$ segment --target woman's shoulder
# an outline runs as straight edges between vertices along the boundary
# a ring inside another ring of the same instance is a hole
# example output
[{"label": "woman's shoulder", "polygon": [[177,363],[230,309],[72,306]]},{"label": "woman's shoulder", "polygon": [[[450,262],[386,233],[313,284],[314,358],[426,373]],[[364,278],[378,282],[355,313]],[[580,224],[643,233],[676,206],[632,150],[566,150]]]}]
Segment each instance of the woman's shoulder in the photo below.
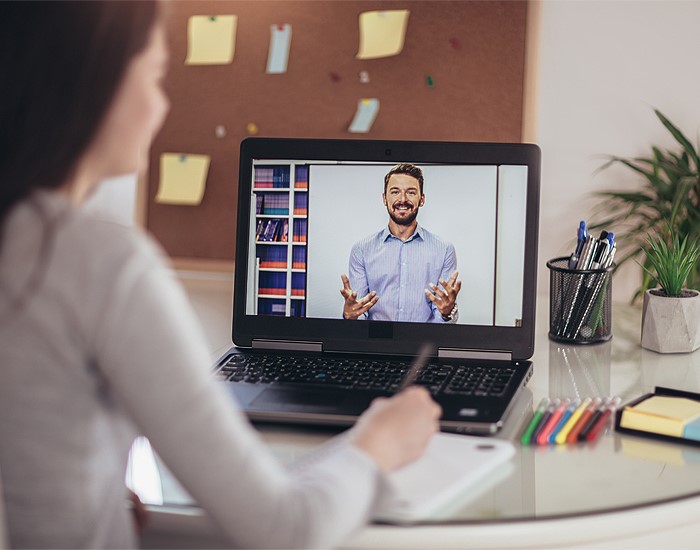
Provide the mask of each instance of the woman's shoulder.
[{"label": "woman's shoulder", "polygon": [[26,217],[28,222],[34,221],[37,241],[51,258],[55,267],[60,266],[64,269],[81,269],[90,272],[105,271],[118,272],[130,264],[157,265],[164,263],[165,255],[159,245],[142,229],[116,220],[106,214],[73,205],[66,198],[56,193],[44,193],[33,206],[34,213]]},{"label": "woman's shoulder", "polygon": [[159,245],[141,228],[124,224],[99,215],[78,210],[71,217],[65,228],[65,238],[80,247],[84,252],[97,254],[101,258],[113,257],[117,259],[124,259],[135,255],[162,259],[163,252]]}]

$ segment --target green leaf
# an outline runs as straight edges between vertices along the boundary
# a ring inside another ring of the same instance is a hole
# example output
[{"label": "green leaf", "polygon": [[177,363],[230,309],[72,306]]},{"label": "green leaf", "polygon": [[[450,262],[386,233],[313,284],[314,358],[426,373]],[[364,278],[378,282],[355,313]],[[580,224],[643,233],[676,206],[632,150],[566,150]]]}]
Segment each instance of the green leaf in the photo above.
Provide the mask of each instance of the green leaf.
[{"label": "green leaf", "polygon": [[669,119],[663,115],[660,111],[655,109],[655,113],[664,126],[666,127],[676,140],[691,157],[695,163],[696,167],[700,167],[700,161],[698,153],[688,139],[684,135],[675,125],[671,123]]}]

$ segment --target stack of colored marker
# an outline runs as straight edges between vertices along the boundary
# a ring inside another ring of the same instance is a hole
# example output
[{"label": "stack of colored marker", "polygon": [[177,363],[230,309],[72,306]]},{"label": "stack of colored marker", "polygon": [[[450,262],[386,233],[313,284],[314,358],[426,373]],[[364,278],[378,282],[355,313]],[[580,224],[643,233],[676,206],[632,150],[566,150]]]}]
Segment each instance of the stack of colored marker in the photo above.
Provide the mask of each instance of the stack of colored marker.
[{"label": "stack of colored marker", "polygon": [[578,400],[543,398],[521,437],[521,444],[526,445],[543,445],[595,441],[604,430],[620,403],[620,397],[602,399],[598,398],[587,398],[582,401]]}]

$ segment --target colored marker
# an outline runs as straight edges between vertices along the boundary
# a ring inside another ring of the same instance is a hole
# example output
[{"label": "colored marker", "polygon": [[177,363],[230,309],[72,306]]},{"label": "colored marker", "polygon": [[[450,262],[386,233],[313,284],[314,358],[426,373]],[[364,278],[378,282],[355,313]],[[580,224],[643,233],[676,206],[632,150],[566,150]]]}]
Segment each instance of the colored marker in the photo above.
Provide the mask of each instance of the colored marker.
[{"label": "colored marker", "polygon": [[549,443],[552,444],[556,443],[556,438],[558,434],[563,428],[567,423],[570,418],[574,412],[580,404],[580,400],[576,399],[576,400],[571,401],[567,408],[565,409],[564,413],[552,431],[549,437]]},{"label": "colored marker", "polygon": [[569,433],[566,439],[566,443],[573,443],[577,441],[580,433],[585,427],[591,417],[601,403],[601,398],[595,398],[582,413],[574,426]]},{"label": "colored marker", "polygon": [[533,434],[549,403],[549,398],[543,398],[540,402],[537,408],[534,413],[532,418],[521,437],[521,445],[529,445],[531,442]]},{"label": "colored marker", "polygon": [[586,398],[576,409],[567,422],[562,428],[556,436],[555,440],[557,444],[565,444],[567,440],[568,435],[579,419],[581,415],[591,402],[591,398]]},{"label": "colored marker", "polygon": [[549,437],[568,406],[568,400],[559,403],[557,407],[553,410],[552,414],[545,425],[543,429],[537,437],[537,443],[540,445],[546,445],[549,441]]},{"label": "colored marker", "polygon": [[553,413],[560,403],[560,399],[556,399],[551,402],[542,416],[539,422],[532,435],[531,442],[533,443],[537,443],[538,438],[544,429]]},{"label": "colored marker", "polygon": [[587,441],[595,441],[603,431],[610,417],[617,409],[621,401],[620,397],[615,397],[608,405],[603,413],[589,431],[586,437]]},{"label": "colored marker", "polygon": [[604,413],[612,401],[612,398],[607,398],[593,413],[582,430],[578,436],[578,441],[586,441],[588,435],[591,430]]}]

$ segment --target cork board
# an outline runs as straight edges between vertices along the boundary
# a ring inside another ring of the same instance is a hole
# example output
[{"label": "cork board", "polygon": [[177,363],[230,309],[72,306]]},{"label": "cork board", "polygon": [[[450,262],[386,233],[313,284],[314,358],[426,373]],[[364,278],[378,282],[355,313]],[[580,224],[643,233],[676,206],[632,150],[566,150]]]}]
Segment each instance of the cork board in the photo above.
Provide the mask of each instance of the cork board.
[{"label": "cork board", "polygon": [[[164,85],[171,101],[171,113],[151,148],[149,168],[143,190],[145,226],[174,258],[232,262],[235,253],[239,142],[250,135],[247,126],[254,123],[260,137],[296,137],[501,142],[521,142],[523,131],[528,2],[518,1],[253,1],[181,1],[169,3],[167,23],[172,63]],[[159,159],[166,152],[209,155],[211,159],[204,194],[199,206],[187,206],[158,203]],[[186,65],[188,18],[193,15],[237,15],[234,61],[224,65]],[[374,59],[356,59],[360,35],[358,17],[363,11],[410,9],[403,48],[398,55]],[[271,24],[293,27],[286,73],[266,74]],[[352,134],[348,130],[361,98],[379,98],[380,111],[368,133]],[[361,82],[360,72],[368,73],[369,82]]]}]

